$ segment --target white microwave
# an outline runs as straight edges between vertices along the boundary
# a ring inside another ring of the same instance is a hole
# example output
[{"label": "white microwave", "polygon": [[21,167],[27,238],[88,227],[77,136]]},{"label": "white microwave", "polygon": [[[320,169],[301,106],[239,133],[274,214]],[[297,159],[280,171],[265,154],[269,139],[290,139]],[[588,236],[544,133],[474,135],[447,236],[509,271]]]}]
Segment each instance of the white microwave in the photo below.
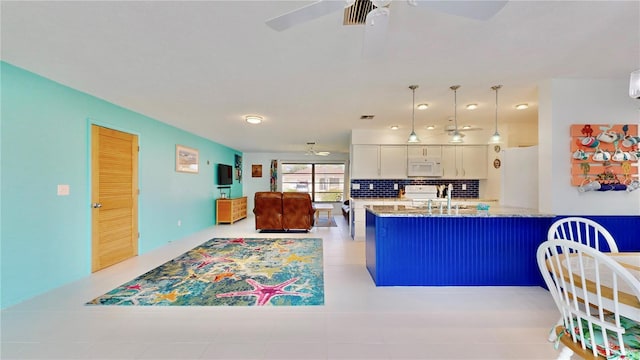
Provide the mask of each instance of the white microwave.
[{"label": "white microwave", "polygon": [[443,173],[441,165],[441,158],[409,158],[408,161],[408,177],[439,177],[443,176]]}]

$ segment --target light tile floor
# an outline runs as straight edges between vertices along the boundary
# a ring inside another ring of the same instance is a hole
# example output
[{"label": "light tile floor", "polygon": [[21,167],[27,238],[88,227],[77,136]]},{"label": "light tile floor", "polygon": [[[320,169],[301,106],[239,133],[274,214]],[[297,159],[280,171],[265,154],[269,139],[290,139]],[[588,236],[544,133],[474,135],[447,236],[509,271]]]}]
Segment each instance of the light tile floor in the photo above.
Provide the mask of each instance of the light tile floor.
[{"label": "light tile floor", "polygon": [[[250,217],[235,224],[215,226],[159,249],[116,265],[73,283],[6,309],[0,313],[2,347],[0,355],[1,359],[555,359],[557,352],[547,340],[548,332],[559,316],[548,293],[540,287],[375,287],[365,267],[364,242],[353,242],[348,235],[348,226],[343,217],[337,215],[338,227],[313,229],[309,234],[259,234],[254,229],[254,219]],[[313,307],[181,307],[85,306],[85,302],[163,263],[211,238],[212,237],[321,237],[324,241],[325,305]]]}]

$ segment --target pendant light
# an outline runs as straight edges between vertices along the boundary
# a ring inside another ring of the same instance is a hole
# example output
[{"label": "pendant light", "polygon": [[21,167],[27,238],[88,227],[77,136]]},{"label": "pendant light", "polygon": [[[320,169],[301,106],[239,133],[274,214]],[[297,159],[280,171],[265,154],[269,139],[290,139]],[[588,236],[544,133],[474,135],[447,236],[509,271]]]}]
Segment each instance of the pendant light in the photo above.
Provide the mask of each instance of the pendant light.
[{"label": "pendant light", "polygon": [[450,141],[452,143],[463,143],[462,136],[458,131],[457,120],[457,91],[460,87],[460,85],[454,85],[449,88],[454,91],[454,124],[455,128]]},{"label": "pendant light", "polygon": [[412,130],[407,141],[409,143],[418,143],[421,141],[420,140],[415,132],[414,128],[415,122],[415,91],[417,87],[418,89],[418,85],[411,85],[410,84],[409,89],[411,89],[413,94],[412,109]]},{"label": "pendant light", "polygon": [[495,91],[496,100],[495,105],[495,131],[493,135],[491,137],[489,141],[490,144],[496,144],[500,143],[501,139],[501,137],[498,131],[498,90],[503,86],[501,85],[495,85],[490,88]]}]

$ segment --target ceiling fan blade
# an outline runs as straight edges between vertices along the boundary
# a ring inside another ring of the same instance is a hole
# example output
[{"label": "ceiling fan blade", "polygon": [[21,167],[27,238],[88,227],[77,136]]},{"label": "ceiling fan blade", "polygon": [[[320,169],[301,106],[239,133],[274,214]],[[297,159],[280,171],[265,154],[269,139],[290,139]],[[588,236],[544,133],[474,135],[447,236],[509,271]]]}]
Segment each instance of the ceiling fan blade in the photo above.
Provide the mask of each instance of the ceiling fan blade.
[{"label": "ceiling fan blade", "polygon": [[500,11],[505,6],[508,1],[506,0],[468,1],[431,1],[409,0],[409,4],[416,6],[424,6],[439,11],[450,14],[478,20],[488,20]]},{"label": "ceiling fan blade", "polygon": [[323,16],[345,8],[345,7],[349,5],[349,1],[342,1],[320,0],[287,13],[265,21],[267,25],[277,31],[282,31],[294,26]]},{"label": "ceiling fan blade", "polygon": [[383,53],[385,48],[387,31],[389,20],[389,9],[386,7],[380,7],[369,12],[366,17],[364,33],[364,39],[362,53],[364,57],[374,57]]}]

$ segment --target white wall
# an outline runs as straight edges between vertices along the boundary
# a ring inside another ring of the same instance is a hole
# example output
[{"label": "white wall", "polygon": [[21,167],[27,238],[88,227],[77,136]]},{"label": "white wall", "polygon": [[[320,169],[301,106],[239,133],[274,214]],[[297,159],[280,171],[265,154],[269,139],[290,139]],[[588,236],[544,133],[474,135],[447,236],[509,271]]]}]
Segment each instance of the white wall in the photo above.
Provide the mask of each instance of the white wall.
[{"label": "white wall", "polygon": [[[302,153],[243,153],[243,195],[248,197],[247,211],[251,214],[254,207],[254,193],[260,191],[270,191],[270,172],[271,160],[277,159],[279,168],[283,162],[293,161],[316,162],[329,162],[342,161],[347,165],[346,169],[348,169],[348,161],[349,155],[346,153],[333,153],[328,156],[309,156]],[[262,164],[262,178],[251,178],[251,165]],[[281,191],[281,172],[278,168],[278,191]],[[348,173],[345,181],[346,187],[349,183]]]},{"label": "white wall", "polygon": [[509,148],[502,151],[503,164],[501,174],[502,179],[501,198],[500,204],[504,206],[538,209],[538,146],[527,147]]},{"label": "white wall", "polygon": [[539,124],[538,128],[539,138],[539,208],[541,212],[563,215],[640,215],[640,191],[631,192],[621,191],[578,193],[576,186],[571,186],[570,175],[570,124],[640,124],[640,101],[632,99],[628,96],[629,80],[625,79],[553,79],[539,85]]}]

